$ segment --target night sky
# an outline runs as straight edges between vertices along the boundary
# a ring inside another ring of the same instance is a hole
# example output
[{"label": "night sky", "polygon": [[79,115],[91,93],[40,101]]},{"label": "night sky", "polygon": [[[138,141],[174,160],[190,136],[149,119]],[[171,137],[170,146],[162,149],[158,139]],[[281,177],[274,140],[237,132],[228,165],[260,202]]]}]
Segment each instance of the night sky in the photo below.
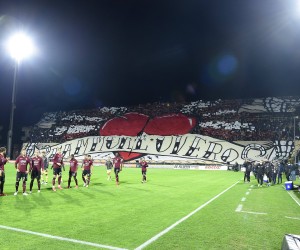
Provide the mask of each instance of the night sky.
[{"label": "night sky", "polygon": [[15,115],[16,126],[34,125],[44,112],[110,106],[126,106],[158,101],[166,102],[221,99],[294,95],[300,94],[300,0],[149,0],[142,0],[34,1],[16,1],[10,0],[0,4],[0,37],[1,41],[0,62],[0,123],[7,127],[10,113],[14,63],[5,50],[3,44],[11,33],[20,27],[32,36],[38,50],[35,56],[21,63],[18,78],[17,108]]}]

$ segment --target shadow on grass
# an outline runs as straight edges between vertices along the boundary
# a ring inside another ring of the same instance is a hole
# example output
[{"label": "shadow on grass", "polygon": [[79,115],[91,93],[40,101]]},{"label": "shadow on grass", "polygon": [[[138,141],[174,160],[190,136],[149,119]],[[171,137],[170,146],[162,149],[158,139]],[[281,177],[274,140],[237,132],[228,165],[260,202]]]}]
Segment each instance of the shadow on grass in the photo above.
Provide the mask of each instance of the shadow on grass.
[{"label": "shadow on grass", "polygon": [[32,210],[37,207],[37,204],[32,202],[32,200],[31,198],[27,196],[23,196],[21,191],[19,194],[14,197],[16,197],[15,202],[15,209],[20,211],[20,213],[23,213],[27,215],[30,215]]},{"label": "shadow on grass", "polygon": [[[173,186],[169,185],[168,187],[167,185],[155,184],[151,183],[151,186],[164,187],[169,188],[173,188]],[[148,181],[147,183],[149,183]]]},{"label": "shadow on grass", "polygon": [[121,186],[122,184],[131,185],[137,185],[141,184],[142,186],[142,184],[146,185],[148,185],[146,184],[150,182],[148,180],[147,183],[141,183],[141,181],[131,182],[124,180],[126,181],[121,181],[119,182]]},{"label": "shadow on grass", "polygon": [[66,202],[74,204],[78,206],[82,206],[81,202],[79,201],[81,200],[74,198],[76,197],[75,195],[71,195],[66,192],[56,192],[58,196],[59,196],[65,200],[66,200]]},{"label": "shadow on grass", "polygon": [[33,201],[40,206],[45,207],[50,207],[52,204],[51,199],[47,198],[44,197],[46,196],[42,193],[34,193],[29,196],[31,196],[31,200]]},{"label": "shadow on grass", "polygon": [[81,189],[78,189],[78,193],[80,193],[92,199],[96,198],[94,197],[96,196],[88,191],[90,190],[86,190],[89,188],[85,188],[85,191],[83,188],[79,188]]},{"label": "shadow on grass", "polygon": [[126,188],[130,189],[137,190],[145,192],[149,192],[149,193],[153,191],[150,191],[152,190],[139,188],[137,187],[127,186]]},{"label": "shadow on grass", "polygon": [[106,186],[102,183],[93,183],[92,186]]}]

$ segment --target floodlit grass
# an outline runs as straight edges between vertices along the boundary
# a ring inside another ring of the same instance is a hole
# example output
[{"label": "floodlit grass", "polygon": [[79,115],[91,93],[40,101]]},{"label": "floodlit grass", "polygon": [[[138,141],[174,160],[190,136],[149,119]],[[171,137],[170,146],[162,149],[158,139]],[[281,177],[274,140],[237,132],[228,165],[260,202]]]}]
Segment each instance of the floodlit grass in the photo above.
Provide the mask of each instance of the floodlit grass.
[{"label": "floodlit grass", "polygon": [[[66,189],[55,192],[51,191],[51,184],[42,185],[42,192],[38,194],[36,182],[32,194],[24,198],[19,190],[18,196],[13,196],[15,181],[15,171],[12,164],[7,164],[5,191],[8,197],[0,197],[1,225],[47,234],[105,245],[130,249],[134,249],[165,229],[217,195],[241,179],[244,174],[227,171],[202,171],[149,169],[148,176],[148,183],[142,185],[140,169],[124,169],[120,175],[120,186],[116,186],[114,181],[107,181],[105,167],[95,167],[90,188],[82,188],[81,171],[79,171],[79,189]],[[300,220],[285,217],[300,218],[300,207],[288,194],[281,185],[258,188],[254,179],[250,184],[244,184],[242,181],[175,228],[145,248],[148,249],[280,249],[284,233],[300,234]],[[1,242],[1,249],[94,249],[94,247],[68,242],[7,230],[0,228]],[[239,204],[243,205],[242,212],[234,212]],[[63,175],[64,187],[67,183],[67,170]],[[245,212],[261,212],[267,214],[251,214]],[[26,187],[29,189],[29,180]],[[245,201],[240,201],[245,196]]]}]

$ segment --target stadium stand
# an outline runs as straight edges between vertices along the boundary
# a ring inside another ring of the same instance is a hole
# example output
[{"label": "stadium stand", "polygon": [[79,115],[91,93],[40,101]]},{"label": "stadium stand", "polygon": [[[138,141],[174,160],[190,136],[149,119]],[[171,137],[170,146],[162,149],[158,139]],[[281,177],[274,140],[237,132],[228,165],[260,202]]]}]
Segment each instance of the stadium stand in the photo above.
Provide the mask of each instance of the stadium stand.
[{"label": "stadium stand", "polygon": [[31,130],[30,136],[26,141],[30,142],[47,143],[52,142],[59,143],[81,137],[99,135],[100,128],[104,125],[107,120],[132,112],[144,114],[152,118],[158,116],[181,113],[196,118],[197,124],[191,133],[205,135],[229,141],[248,141],[281,140],[293,140],[294,136],[298,139],[300,134],[299,131],[299,120],[295,118],[300,115],[300,97],[269,97],[267,98],[262,98],[239,100],[224,100],[206,101],[200,100],[195,102],[185,103],[154,103],[129,107],[104,107],[99,109],[81,110],[75,110],[67,112],[59,112],[45,113],[41,119]]}]

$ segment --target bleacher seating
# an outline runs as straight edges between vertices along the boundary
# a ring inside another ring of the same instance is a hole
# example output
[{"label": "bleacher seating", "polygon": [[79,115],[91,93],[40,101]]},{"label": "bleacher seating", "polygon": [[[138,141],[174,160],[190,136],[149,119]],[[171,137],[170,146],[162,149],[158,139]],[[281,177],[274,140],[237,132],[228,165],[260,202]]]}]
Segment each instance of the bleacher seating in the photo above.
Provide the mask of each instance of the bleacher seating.
[{"label": "bleacher seating", "polygon": [[300,97],[269,97],[258,99],[232,100],[199,101],[187,103],[154,103],[129,107],[104,107],[100,109],[80,110],[45,113],[39,122],[35,124],[28,139],[31,142],[53,142],[60,143],[69,140],[82,137],[99,135],[100,128],[110,119],[132,112],[144,114],[152,118],[163,115],[181,113],[196,118],[197,124],[191,133],[205,135],[229,141],[254,141],[277,140],[286,140],[293,139],[295,129],[295,136],[299,139],[299,120],[294,118],[299,115],[300,105]]}]

